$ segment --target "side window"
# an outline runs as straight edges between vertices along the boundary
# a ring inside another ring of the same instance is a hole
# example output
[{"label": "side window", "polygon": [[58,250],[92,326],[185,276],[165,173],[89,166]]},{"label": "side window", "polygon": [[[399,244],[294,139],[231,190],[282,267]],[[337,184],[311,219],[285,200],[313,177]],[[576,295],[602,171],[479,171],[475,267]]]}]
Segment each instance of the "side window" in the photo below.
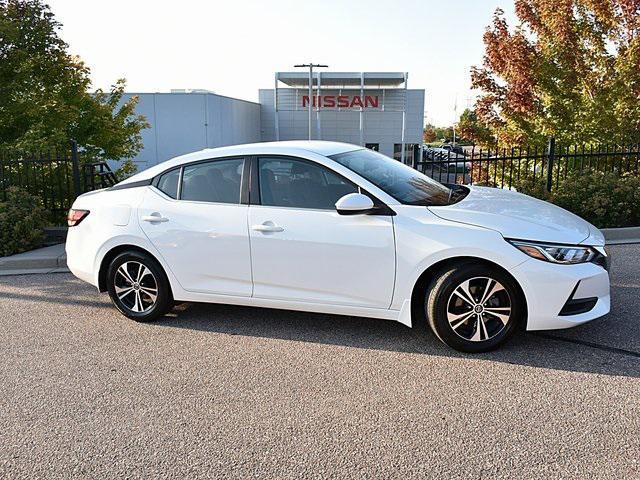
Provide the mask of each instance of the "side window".
[{"label": "side window", "polygon": [[166,173],[162,175],[159,179],[157,183],[157,188],[170,197],[176,199],[177,197],[180,168],[177,168]]},{"label": "side window", "polygon": [[244,163],[243,159],[232,159],[213,161],[184,167],[181,195],[181,200],[186,200],[235,204],[240,204],[241,180]]},{"label": "side window", "polygon": [[292,159],[276,158],[259,158],[259,177],[261,201],[261,205],[287,207],[321,209],[334,209],[337,200],[348,193],[354,193],[358,191],[357,187],[347,181],[337,174],[322,166],[309,162]]}]

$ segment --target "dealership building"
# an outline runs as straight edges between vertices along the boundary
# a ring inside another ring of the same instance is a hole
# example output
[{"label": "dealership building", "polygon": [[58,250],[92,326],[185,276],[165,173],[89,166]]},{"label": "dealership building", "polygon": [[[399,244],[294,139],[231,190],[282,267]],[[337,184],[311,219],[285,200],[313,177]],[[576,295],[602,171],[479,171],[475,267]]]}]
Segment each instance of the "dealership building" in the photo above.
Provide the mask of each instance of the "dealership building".
[{"label": "dealership building", "polygon": [[373,149],[409,164],[418,157],[421,146],[424,117],[424,90],[407,88],[407,73],[385,72],[314,72],[311,95],[309,89],[309,74],[305,72],[276,72],[274,88],[259,90],[259,103],[232,98],[201,90],[174,90],[169,93],[128,93],[125,98],[137,95],[139,99],[136,112],[146,117],[151,127],[142,132],[144,148],[134,160],[143,169],[183,153],[222,146],[263,141],[315,139],[345,142]]}]

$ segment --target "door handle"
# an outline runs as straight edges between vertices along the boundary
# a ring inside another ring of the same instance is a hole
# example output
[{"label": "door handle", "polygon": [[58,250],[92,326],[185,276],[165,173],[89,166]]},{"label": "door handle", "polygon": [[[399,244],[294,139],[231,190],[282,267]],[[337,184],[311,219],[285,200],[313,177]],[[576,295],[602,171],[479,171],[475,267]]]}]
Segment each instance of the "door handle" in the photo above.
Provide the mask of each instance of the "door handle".
[{"label": "door handle", "polygon": [[264,222],[263,224],[253,225],[252,228],[254,231],[263,232],[281,232],[285,230],[280,226],[276,225],[269,221],[270,222]]},{"label": "door handle", "polygon": [[142,215],[141,220],[154,223],[155,222],[165,222],[169,221],[169,219],[165,217],[161,216],[161,214],[157,213],[152,213],[154,214],[143,216]]}]

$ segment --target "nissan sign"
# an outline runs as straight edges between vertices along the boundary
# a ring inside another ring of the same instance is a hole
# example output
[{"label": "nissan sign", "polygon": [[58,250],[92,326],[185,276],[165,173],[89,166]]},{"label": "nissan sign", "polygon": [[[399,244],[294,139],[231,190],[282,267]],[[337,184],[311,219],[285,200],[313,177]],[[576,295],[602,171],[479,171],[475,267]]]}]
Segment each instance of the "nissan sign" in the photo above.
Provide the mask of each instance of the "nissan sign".
[{"label": "nissan sign", "polygon": [[[363,96],[359,95],[314,95],[312,101],[313,107],[324,108],[379,108],[379,95],[367,95]],[[303,108],[309,106],[310,98],[307,94],[301,97]]]},{"label": "nissan sign", "polygon": [[310,97],[308,89],[292,89],[285,88],[277,90],[276,99],[276,110],[283,111],[307,110],[309,106],[323,110],[348,111],[370,110],[377,111],[403,111],[405,106],[406,91],[402,89],[342,89],[328,88],[315,91]]}]

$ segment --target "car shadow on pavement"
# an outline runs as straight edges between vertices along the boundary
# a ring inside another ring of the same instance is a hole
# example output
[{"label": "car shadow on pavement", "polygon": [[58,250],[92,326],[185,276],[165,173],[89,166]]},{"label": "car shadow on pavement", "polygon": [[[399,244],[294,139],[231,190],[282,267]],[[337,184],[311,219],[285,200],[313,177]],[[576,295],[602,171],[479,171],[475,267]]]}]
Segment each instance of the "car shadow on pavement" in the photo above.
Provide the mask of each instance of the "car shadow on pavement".
[{"label": "car shadow on pavement", "polygon": [[[612,271],[612,312],[605,317],[572,329],[537,333],[518,332],[508,343],[496,351],[477,355],[468,355],[451,350],[429,333],[423,334],[396,322],[355,317],[270,309],[210,304],[182,304],[170,314],[153,323],[145,324],[145,328],[191,329],[204,332],[265,338],[295,342],[304,342],[403,353],[458,358],[469,358],[549,369],[640,378],[640,318],[637,313],[640,309],[640,245],[614,246],[614,267]],[[121,315],[111,306],[107,294],[97,294],[94,288],[66,274],[0,277],[0,308],[3,301],[12,299],[24,302],[26,306],[33,303],[68,306],[78,305],[104,310],[105,322],[114,321],[109,317]]]},{"label": "car shadow on pavement", "polygon": [[[474,355],[457,352],[445,346],[431,333],[421,333],[396,322],[356,317],[320,314],[294,311],[210,304],[187,304],[179,306],[169,315],[149,325],[167,328],[183,328],[222,334],[248,336],[299,342],[308,342],[357,348],[380,350],[403,353],[477,359],[543,368],[608,375],[640,377],[640,353],[636,356],[634,352],[616,351],[577,343],[563,337],[547,338],[535,333],[520,331],[505,345],[496,351]],[[612,322],[611,317],[605,317],[599,322]]]},{"label": "car shadow on pavement", "polygon": [[174,318],[166,317],[153,325],[162,327],[185,328],[236,335],[244,335],[293,341],[312,342],[350,347],[462,358],[478,358],[490,361],[576,372],[640,377],[640,295],[640,245],[620,245],[609,247],[613,260],[611,275],[612,310],[609,315],[575,328],[548,332],[519,332],[506,344],[496,351],[477,355],[469,355],[457,352],[445,346],[430,333],[422,334],[395,322],[343,316],[219,305],[189,304],[175,309]]},{"label": "car shadow on pavement", "polygon": [[[94,288],[82,283],[65,272],[64,273],[4,276],[0,277],[0,305],[4,299],[10,299],[38,303],[64,305],[74,305],[98,308],[113,308],[108,296],[98,295],[86,295],[86,288]],[[54,283],[42,283],[43,276],[55,279]],[[10,287],[10,290],[2,287]]]}]

